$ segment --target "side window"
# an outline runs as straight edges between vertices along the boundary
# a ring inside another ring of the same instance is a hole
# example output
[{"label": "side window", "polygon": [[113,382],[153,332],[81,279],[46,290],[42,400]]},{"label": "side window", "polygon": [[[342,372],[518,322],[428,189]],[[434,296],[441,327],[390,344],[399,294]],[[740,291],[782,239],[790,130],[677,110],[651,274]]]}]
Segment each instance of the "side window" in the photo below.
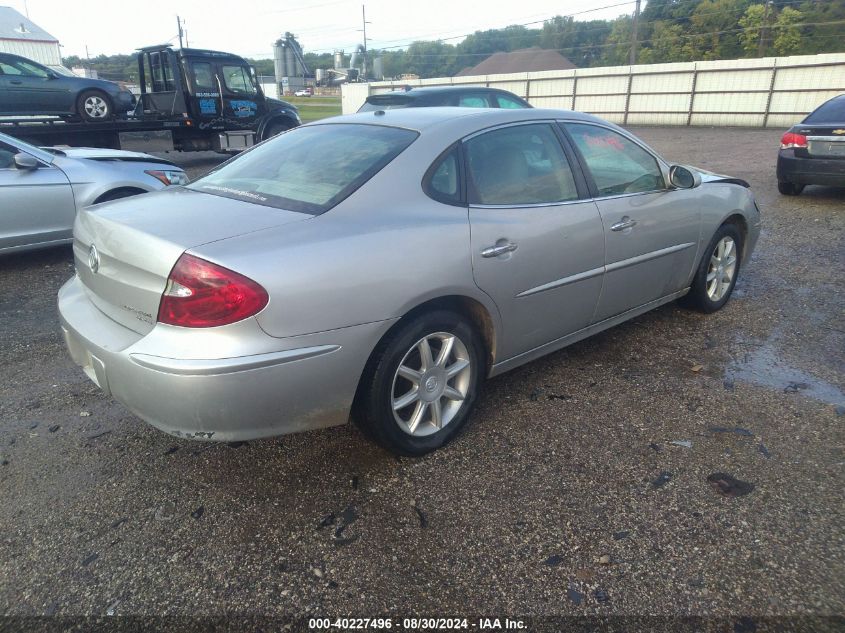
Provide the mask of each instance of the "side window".
[{"label": "side window", "polygon": [[21,69],[9,62],[0,62],[0,71],[3,71],[0,74],[9,75],[20,76],[23,74]]},{"label": "side window", "polygon": [[609,129],[587,124],[567,124],[566,126],[583,158],[601,196],[654,191],[665,189],[665,183],[662,172],[656,160],[649,152],[620,134]]},{"label": "side window", "polygon": [[47,78],[49,74],[46,69],[30,63],[24,62],[20,62],[16,65],[21,69],[23,75],[32,77]]},{"label": "side window", "polygon": [[458,106],[462,107],[485,108],[489,107],[487,100],[484,96],[475,94],[476,95],[462,95],[458,101]]},{"label": "side window", "polygon": [[522,109],[526,107],[525,105],[517,100],[507,96],[497,94],[495,98],[499,108],[510,109]]},{"label": "side window", "polygon": [[557,137],[550,124],[528,124],[497,129],[469,139],[465,144],[468,169],[475,187],[476,203],[514,206],[567,201],[578,199],[578,194],[571,168]]},{"label": "side window", "polygon": [[254,86],[246,68],[241,66],[227,65],[223,65],[222,70],[225,86],[231,93],[252,95],[256,93]]},{"label": "side window", "polygon": [[448,204],[460,202],[461,197],[458,147],[455,146],[436,161],[428,171],[424,183],[424,189],[429,196],[437,200]]},{"label": "side window", "polygon": [[200,62],[193,62],[191,66],[193,74],[194,85],[196,92],[216,91],[212,68],[210,63]]}]

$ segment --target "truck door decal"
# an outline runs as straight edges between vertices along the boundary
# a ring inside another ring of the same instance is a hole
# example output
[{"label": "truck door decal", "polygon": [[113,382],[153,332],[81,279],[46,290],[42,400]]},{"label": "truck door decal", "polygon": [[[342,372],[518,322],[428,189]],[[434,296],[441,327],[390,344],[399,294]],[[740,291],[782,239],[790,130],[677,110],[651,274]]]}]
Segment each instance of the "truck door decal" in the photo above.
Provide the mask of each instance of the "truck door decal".
[{"label": "truck door decal", "polygon": [[242,100],[231,100],[230,103],[234,116],[241,118],[246,118],[255,116],[257,113],[257,105],[254,101]]}]

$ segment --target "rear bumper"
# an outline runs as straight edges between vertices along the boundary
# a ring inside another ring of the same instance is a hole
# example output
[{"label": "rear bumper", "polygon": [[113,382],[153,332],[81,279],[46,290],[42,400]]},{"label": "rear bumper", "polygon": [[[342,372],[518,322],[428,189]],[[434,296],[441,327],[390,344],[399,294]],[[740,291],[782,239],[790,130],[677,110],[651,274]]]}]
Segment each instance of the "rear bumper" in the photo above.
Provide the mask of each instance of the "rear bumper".
[{"label": "rear bumper", "polygon": [[793,149],[780,150],[777,163],[777,181],[808,185],[845,186],[845,159],[832,159],[796,157]]},{"label": "rear bumper", "polygon": [[[145,421],[170,434],[185,438],[218,441],[250,440],[346,423],[361,373],[371,350],[392,322],[367,324],[316,334],[280,339],[265,334],[253,318],[224,328],[210,328],[202,333],[159,324],[149,333],[142,336],[109,319],[91,303],[81,282],[76,276],[60,289],[58,301],[62,329],[71,357],[95,383]],[[233,334],[243,339],[244,355],[231,355]],[[214,344],[215,337],[220,337],[220,346]]]}]

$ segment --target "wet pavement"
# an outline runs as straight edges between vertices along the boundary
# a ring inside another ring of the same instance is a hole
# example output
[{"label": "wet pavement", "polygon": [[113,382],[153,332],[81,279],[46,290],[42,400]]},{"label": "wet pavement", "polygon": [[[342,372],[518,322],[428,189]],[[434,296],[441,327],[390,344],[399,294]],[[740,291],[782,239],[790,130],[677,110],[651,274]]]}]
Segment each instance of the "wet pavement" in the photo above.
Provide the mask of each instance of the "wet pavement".
[{"label": "wet pavement", "polygon": [[[55,291],[73,272],[68,248],[0,259],[0,492],[0,612],[9,615],[217,615],[234,612],[261,616],[564,615],[732,616],[735,630],[754,630],[768,616],[841,616],[845,611],[844,518],[845,448],[845,190],[810,187],[799,198],[778,195],[773,170],[780,131],[643,128],[635,131],[669,159],[750,180],[763,213],[764,231],[754,258],[744,266],[734,299],[718,314],[706,316],[669,305],[488,382],[471,425],[452,445],[423,459],[397,459],[367,442],[353,426],[240,444],[200,444],[173,438],[149,427],[99,391],[68,359],[61,340],[55,309]],[[220,160],[202,155],[181,158],[195,176]]]}]

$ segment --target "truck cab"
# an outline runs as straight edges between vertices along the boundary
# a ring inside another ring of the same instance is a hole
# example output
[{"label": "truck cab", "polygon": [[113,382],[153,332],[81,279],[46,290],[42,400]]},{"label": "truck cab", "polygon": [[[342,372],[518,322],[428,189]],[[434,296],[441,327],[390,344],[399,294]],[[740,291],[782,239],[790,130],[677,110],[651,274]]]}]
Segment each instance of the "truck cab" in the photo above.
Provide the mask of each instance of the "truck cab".
[{"label": "truck cab", "polygon": [[201,150],[206,149],[224,152],[239,151],[269,137],[301,124],[296,108],[289,103],[266,97],[257,81],[254,69],[241,57],[225,52],[189,48],[175,49],[167,45],[139,48],[138,67],[141,94],[136,111],[138,117],[180,120],[180,132],[174,138],[175,149]]}]

